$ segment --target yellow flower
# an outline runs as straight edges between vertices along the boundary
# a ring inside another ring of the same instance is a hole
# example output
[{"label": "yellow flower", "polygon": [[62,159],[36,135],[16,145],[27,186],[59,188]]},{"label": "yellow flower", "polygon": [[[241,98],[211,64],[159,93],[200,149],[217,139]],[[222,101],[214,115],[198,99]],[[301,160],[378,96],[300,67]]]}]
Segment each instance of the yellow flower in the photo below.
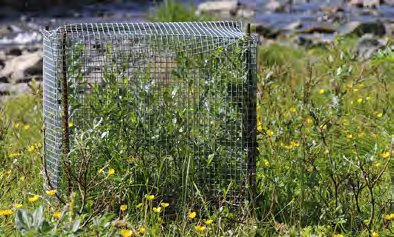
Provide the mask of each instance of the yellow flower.
[{"label": "yellow flower", "polygon": [[126,211],[128,207],[127,205],[121,205],[120,208],[121,211]]},{"label": "yellow flower", "polygon": [[133,235],[133,231],[131,230],[123,229],[120,231],[120,235],[123,237],[131,237]]},{"label": "yellow flower", "polygon": [[382,113],[378,113],[377,116],[379,118],[380,118],[384,115]]},{"label": "yellow flower", "polygon": [[153,211],[157,213],[160,213],[162,209],[161,207],[153,207]]},{"label": "yellow flower", "polygon": [[187,217],[191,219],[194,219],[196,216],[196,212],[192,211],[194,212],[190,212]]},{"label": "yellow flower", "polygon": [[28,198],[28,201],[32,203],[36,202],[39,198],[39,196],[38,195],[34,195],[33,197]]},{"label": "yellow flower", "polygon": [[28,148],[28,152],[30,152],[34,151],[34,146],[33,145]]},{"label": "yellow flower", "polygon": [[28,130],[30,127],[30,125],[24,125],[23,128],[24,130]]},{"label": "yellow flower", "polygon": [[56,190],[48,190],[47,192],[46,190],[46,194],[50,196],[54,196],[56,194]]},{"label": "yellow flower", "polygon": [[357,101],[358,103],[362,103],[363,99],[361,98],[360,97]]},{"label": "yellow flower", "polygon": [[19,123],[15,123],[14,126],[16,128],[17,128],[21,125]]},{"label": "yellow flower", "polygon": [[381,157],[386,159],[387,158],[390,156],[390,152],[387,152],[383,153],[380,155]]},{"label": "yellow flower", "polygon": [[99,169],[97,172],[97,174],[99,174],[103,172],[103,169]]},{"label": "yellow flower", "polygon": [[385,219],[388,220],[394,220],[394,213],[390,214],[389,214],[385,216]]},{"label": "yellow flower", "polygon": [[267,136],[271,136],[275,133],[270,129],[267,129],[266,134],[267,132]]},{"label": "yellow flower", "polygon": [[314,165],[313,167],[312,165],[308,167],[307,170],[309,172],[313,172],[314,170]]},{"label": "yellow flower", "polygon": [[62,213],[58,211],[56,211],[53,213],[53,217],[57,219],[60,219],[62,215]]},{"label": "yellow flower", "polygon": [[349,89],[350,89],[354,86],[353,85],[349,83],[345,86]]},{"label": "yellow flower", "polygon": [[109,169],[108,171],[108,175],[112,175],[115,174],[115,170],[113,169]]},{"label": "yellow flower", "polygon": [[377,232],[373,232],[371,236],[374,237],[379,237],[379,234]]},{"label": "yellow flower", "polygon": [[10,170],[9,170],[5,172],[7,173],[5,174],[9,175],[13,172]]},{"label": "yellow flower", "polygon": [[358,137],[361,138],[365,136],[365,134],[366,133],[362,132],[358,134]]},{"label": "yellow flower", "polygon": [[370,100],[372,98],[370,97],[366,97],[366,100]]},{"label": "yellow flower", "polygon": [[327,148],[324,152],[324,154],[328,154],[329,152],[329,150]]},{"label": "yellow flower", "polygon": [[337,234],[333,235],[333,237],[344,237],[344,235],[340,234]]},{"label": "yellow flower", "polygon": [[147,229],[144,227],[140,227],[138,230],[138,234],[144,234],[145,233]]},{"label": "yellow flower", "polygon": [[313,122],[314,121],[310,118],[308,118],[307,121],[308,124],[312,124]]},{"label": "yellow flower", "polygon": [[69,122],[69,128],[73,127],[73,122]]},{"label": "yellow flower", "polygon": [[380,167],[381,163],[377,162],[374,166],[376,167]]},{"label": "yellow flower", "polygon": [[21,208],[23,206],[21,205],[23,204],[17,203],[12,206],[16,208]]},{"label": "yellow flower", "polygon": [[161,203],[160,205],[165,208],[169,206],[169,203]]},{"label": "yellow flower", "polygon": [[213,223],[213,220],[211,219],[205,220],[204,218],[203,222],[207,225],[209,225]]},{"label": "yellow flower", "polygon": [[17,157],[21,156],[20,155],[20,153],[12,153],[11,155],[10,153],[10,158]]},{"label": "yellow flower", "polygon": [[0,216],[5,216],[12,215],[14,212],[12,210],[8,209],[9,210],[0,210]]},{"label": "yellow flower", "polygon": [[201,232],[203,232],[206,228],[206,226],[202,226],[198,225],[194,227],[196,231]]},{"label": "yellow flower", "polygon": [[290,110],[290,112],[294,112],[292,113],[296,112],[296,109],[293,107],[291,107]]},{"label": "yellow flower", "polygon": [[265,164],[264,162],[265,167],[269,168],[271,165],[269,161],[265,161]]},{"label": "yellow flower", "polygon": [[154,200],[155,196],[153,195],[145,195],[145,197],[149,200]]},{"label": "yellow flower", "polygon": [[325,124],[323,124],[319,126],[321,130],[326,130],[327,129],[327,125]]},{"label": "yellow flower", "polygon": [[323,89],[319,89],[318,92],[318,94],[322,94],[326,91]]},{"label": "yellow flower", "polygon": [[258,120],[257,123],[257,130],[260,132],[262,132],[263,128],[262,129],[262,124],[260,120]]},{"label": "yellow flower", "polygon": [[352,91],[357,92],[358,92],[359,89],[356,88]]},{"label": "yellow flower", "polygon": [[138,203],[140,204],[136,205],[136,208],[141,208],[143,205],[143,203]]},{"label": "yellow flower", "polygon": [[353,137],[352,134],[348,134],[347,137],[349,139],[351,139]]},{"label": "yellow flower", "polygon": [[290,146],[295,147],[299,147],[300,145],[300,143],[298,142],[293,142],[293,140],[290,144]]},{"label": "yellow flower", "polygon": [[25,176],[21,176],[20,179],[22,181],[26,180],[25,179]]}]

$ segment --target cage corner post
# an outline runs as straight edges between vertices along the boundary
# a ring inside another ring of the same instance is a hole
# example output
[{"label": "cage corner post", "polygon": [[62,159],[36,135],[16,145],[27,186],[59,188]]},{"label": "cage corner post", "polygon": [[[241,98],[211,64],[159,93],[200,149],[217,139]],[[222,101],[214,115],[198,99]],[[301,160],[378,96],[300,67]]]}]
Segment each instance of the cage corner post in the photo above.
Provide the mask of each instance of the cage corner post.
[{"label": "cage corner post", "polygon": [[246,54],[247,74],[247,99],[246,97],[247,105],[247,111],[246,109],[247,117],[246,121],[247,125],[246,127],[247,133],[246,141],[247,145],[248,172],[249,194],[249,198],[251,202],[251,207],[254,208],[254,199],[256,196],[256,167],[257,145],[257,135],[256,100],[256,91],[257,87],[255,77],[255,73],[253,59],[253,55],[254,51],[252,47],[254,46],[252,37],[251,32],[251,26],[249,22],[247,25],[247,50]]},{"label": "cage corner post", "polygon": [[67,197],[69,197],[72,191],[72,185],[70,177],[70,173],[71,171],[69,165],[68,156],[70,151],[69,140],[69,127],[68,122],[69,118],[68,109],[68,94],[67,71],[67,59],[66,55],[67,33],[67,28],[65,27],[61,32],[61,57],[62,63],[61,70],[62,74],[61,79],[62,101],[62,130],[64,157],[65,175],[67,186]]}]

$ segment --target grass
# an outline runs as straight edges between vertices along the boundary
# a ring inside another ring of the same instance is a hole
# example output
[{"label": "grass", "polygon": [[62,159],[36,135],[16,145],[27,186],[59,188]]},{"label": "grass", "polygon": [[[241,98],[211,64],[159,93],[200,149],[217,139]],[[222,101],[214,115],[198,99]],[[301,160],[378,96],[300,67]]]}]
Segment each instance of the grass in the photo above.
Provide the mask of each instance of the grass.
[{"label": "grass", "polygon": [[[258,102],[257,106],[259,155],[258,160],[258,184],[255,208],[251,215],[238,215],[227,209],[221,210],[207,207],[202,197],[198,208],[188,207],[184,214],[169,218],[166,214],[175,203],[168,203],[156,196],[134,196],[125,189],[116,189],[116,198],[108,199],[108,209],[96,208],[94,201],[87,201],[82,212],[80,201],[73,194],[66,204],[49,205],[50,196],[43,191],[42,156],[42,97],[35,89],[34,94],[12,99],[1,105],[0,128],[0,191],[0,210],[12,210],[13,215],[0,214],[0,236],[18,236],[24,231],[32,236],[50,236],[55,232],[60,236],[128,236],[132,235],[161,236],[338,236],[392,236],[394,216],[393,197],[393,163],[391,159],[393,133],[393,84],[394,70],[392,62],[384,59],[384,55],[372,62],[360,63],[353,54],[354,39],[337,39],[333,44],[323,48],[304,49],[276,44],[261,49],[259,53]],[[108,167],[100,177],[109,187],[116,174],[111,174]],[[39,206],[44,206],[41,218]],[[38,200],[30,199],[38,194]],[[14,204],[23,204],[18,209]],[[29,211],[17,211],[24,208]]]}]

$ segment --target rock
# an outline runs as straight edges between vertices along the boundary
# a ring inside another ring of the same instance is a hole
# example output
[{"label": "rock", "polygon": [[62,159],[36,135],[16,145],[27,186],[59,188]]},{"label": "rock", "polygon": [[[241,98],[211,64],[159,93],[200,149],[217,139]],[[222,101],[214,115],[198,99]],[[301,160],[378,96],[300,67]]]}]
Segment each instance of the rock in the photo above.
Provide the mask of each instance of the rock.
[{"label": "rock", "polygon": [[332,28],[327,26],[312,26],[314,27],[310,27],[300,32],[301,33],[307,34],[322,33],[331,34],[335,32],[336,31]]},{"label": "rock", "polygon": [[370,59],[373,55],[376,52],[380,49],[384,49],[386,45],[384,41],[376,37],[371,34],[366,34],[360,38],[354,50],[354,51],[358,56],[360,60]]},{"label": "rock", "polygon": [[381,0],[352,0],[348,3],[352,6],[361,7],[371,8],[375,8],[381,5]]},{"label": "rock", "polygon": [[[394,23],[390,24],[387,24],[386,27],[386,32],[389,37],[394,38]],[[1,56],[0,58],[1,60]]]},{"label": "rock", "polygon": [[386,33],[385,25],[380,21],[368,22],[364,22],[364,23],[356,21],[354,21],[348,23],[339,29],[339,34],[346,36],[354,35],[360,37],[364,35],[365,34],[372,34],[378,36],[384,36]]},{"label": "rock", "polygon": [[256,13],[257,12],[253,9],[244,7],[245,8],[242,8],[238,9],[236,16],[240,18],[244,18],[249,19],[254,17]]},{"label": "rock", "polygon": [[394,0],[384,0],[384,4],[392,6],[394,6]]},{"label": "rock", "polygon": [[332,42],[332,39],[324,38],[322,34],[314,34],[310,35],[299,35],[295,36],[292,40],[293,43],[307,48],[314,47],[323,47]]},{"label": "rock", "polygon": [[279,1],[275,0],[271,0],[265,5],[265,9],[271,12],[282,12],[286,11],[288,7],[288,3],[282,3]]},{"label": "rock", "polygon": [[303,25],[301,20],[297,20],[299,21],[296,21],[284,27],[283,30],[288,31],[293,31],[297,29],[302,28]]},{"label": "rock", "polygon": [[238,10],[240,6],[240,4],[237,0],[225,1],[227,0],[222,0],[220,1],[210,1],[202,3],[199,5],[196,11],[196,15],[199,16],[203,14],[215,15],[218,14],[223,17],[225,17],[236,16]]},{"label": "rock", "polygon": [[265,26],[261,24],[252,24],[251,28],[255,30],[257,34],[264,37],[264,38],[273,39],[277,37],[279,35],[279,31],[275,29]]},{"label": "rock", "polygon": [[28,53],[14,58],[8,61],[6,61],[5,66],[0,72],[0,77],[10,77],[12,82],[16,82],[19,80],[23,79],[26,74],[34,75],[35,74],[42,74],[42,66],[43,52],[39,51],[34,53]]},{"label": "rock", "polygon": [[0,83],[0,96],[11,95],[17,95],[26,94],[30,92],[30,89],[28,83],[20,83],[16,84],[4,83]]}]

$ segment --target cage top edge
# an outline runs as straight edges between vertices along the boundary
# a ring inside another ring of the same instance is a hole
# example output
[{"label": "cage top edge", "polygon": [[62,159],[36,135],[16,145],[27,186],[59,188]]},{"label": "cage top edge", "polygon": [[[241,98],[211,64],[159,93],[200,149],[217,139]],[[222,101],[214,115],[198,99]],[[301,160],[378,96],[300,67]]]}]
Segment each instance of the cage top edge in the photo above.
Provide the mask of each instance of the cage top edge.
[{"label": "cage top edge", "polygon": [[58,38],[60,34],[66,33],[71,35],[90,34],[123,34],[146,35],[158,35],[162,36],[166,35],[173,36],[196,36],[221,37],[242,38],[247,34],[243,31],[242,22],[238,21],[213,21],[209,22],[168,22],[146,23],[87,23],[67,24],[52,30],[43,29],[41,31],[44,37],[49,38]]}]

